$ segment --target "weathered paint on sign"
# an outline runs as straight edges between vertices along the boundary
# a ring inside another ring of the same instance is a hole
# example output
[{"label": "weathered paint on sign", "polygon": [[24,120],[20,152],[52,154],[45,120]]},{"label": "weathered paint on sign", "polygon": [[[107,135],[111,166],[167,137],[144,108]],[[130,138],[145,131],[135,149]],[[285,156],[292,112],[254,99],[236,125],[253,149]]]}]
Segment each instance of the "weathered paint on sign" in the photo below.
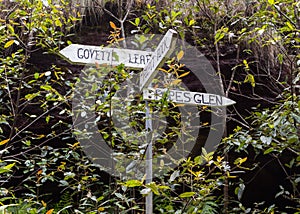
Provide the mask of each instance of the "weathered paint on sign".
[{"label": "weathered paint on sign", "polygon": [[159,100],[163,98],[164,94],[166,95],[167,100],[177,103],[179,103],[191,105],[197,105],[216,106],[226,106],[235,104],[235,101],[234,101],[223,96],[218,95],[214,94],[196,92],[184,91],[176,90],[172,90],[157,88],[149,88],[143,90],[143,96],[145,100]]},{"label": "weathered paint on sign", "polygon": [[75,44],[71,44],[65,48],[60,51],[60,53],[67,58],[72,62],[86,64],[104,64],[116,66],[122,63],[127,67],[141,69],[145,67],[151,58],[152,52],[146,51],[127,49],[122,49],[102,47]]},{"label": "weathered paint on sign", "polygon": [[169,51],[171,46],[173,35],[174,34],[176,34],[176,31],[169,29],[168,31],[161,41],[156,49],[153,53],[150,60],[143,70],[140,75],[140,90],[144,89],[143,88],[148,86],[158,71],[156,70],[163,61],[162,61]]}]

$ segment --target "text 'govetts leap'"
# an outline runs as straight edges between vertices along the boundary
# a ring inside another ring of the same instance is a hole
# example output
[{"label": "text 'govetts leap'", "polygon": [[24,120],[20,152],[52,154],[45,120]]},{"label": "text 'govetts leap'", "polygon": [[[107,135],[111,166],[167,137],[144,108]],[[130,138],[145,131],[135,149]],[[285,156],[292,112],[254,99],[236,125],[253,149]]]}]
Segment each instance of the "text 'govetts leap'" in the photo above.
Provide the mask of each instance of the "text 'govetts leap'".
[{"label": "text 'govetts leap'", "polygon": [[120,64],[124,64],[126,68],[127,67],[135,68],[140,69],[144,68],[146,64],[150,61],[152,52],[146,51],[127,49],[123,49],[103,47],[92,46],[86,45],[72,44],[67,47],[61,50],[60,53],[72,62],[86,64],[93,64],[97,63],[100,65],[104,64],[116,66]]}]

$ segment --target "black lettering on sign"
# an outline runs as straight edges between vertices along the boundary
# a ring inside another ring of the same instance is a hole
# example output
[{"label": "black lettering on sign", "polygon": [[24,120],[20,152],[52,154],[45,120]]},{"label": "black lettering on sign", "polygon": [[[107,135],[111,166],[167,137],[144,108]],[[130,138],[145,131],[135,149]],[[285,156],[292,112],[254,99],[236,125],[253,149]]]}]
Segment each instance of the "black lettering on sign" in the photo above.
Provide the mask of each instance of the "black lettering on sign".
[{"label": "black lettering on sign", "polygon": [[110,59],[111,52],[107,51],[104,51],[92,49],[88,49],[78,48],[77,51],[77,57],[80,59],[87,59],[104,60],[102,61],[106,60],[109,61]]},{"label": "black lettering on sign", "polygon": [[137,64],[136,63],[136,55],[138,54],[134,54],[134,58],[130,53],[129,56],[129,63]]},{"label": "black lettering on sign", "polygon": [[183,102],[182,95],[181,97],[182,93],[183,92],[179,91],[174,92],[176,93],[175,100],[178,102]]},{"label": "black lettering on sign", "polygon": [[152,70],[153,64],[153,59],[152,62],[147,64],[145,68],[144,69],[143,73],[142,74],[142,78],[144,82],[147,78],[148,80],[148,77],[151,72],[150,71]]},{"label": "black lettering on sign", "polygon": [[148,71],[150,71],[148,73],[152,72],[154,69],[155,64],[154,57],[152,57],[152,60],[148,63],[149,67]]},{"label": "black lettering on sign", "polygon": [[90,58],[93,58],[93,56],[95,52],[95,50],[89,49],[90,54]]},{"label": "black lettering on sign", "polygon": [[135,64],[139,64],[138,60],[139,58],[138,59],[138,54],[134,54],[134,62]]},{"label": "black lettering on sign", "polygon": [[[136,64],[142,64],[146,65],[146,61],[147,62],[147,64],[150,59],[151,55],[147,55],[133,54],[133,55],[129,53],[129,63]],[[146,59],[147,57],[147,61]]]},{"label": "black lettering on sign", "polygon": [[145,65],[146,64],[145,60],[145,56],[143,55],[141,55],[140,58],[140,64],[144,64]]},{"label": "black lettering on sign", "polygon": [[95,59],[98,60],[100,60],[99,56],[100,58],[100,51],[97,50],[96,53]]},{"label": "black lettering on sign", "polygon": [[165,42],[164,40],[162,44],[157,50],[157,60],[158,62],[163,52],[164,42]]},{"label": "black lettering on sign", "polygon": [[110,57],[110,52],[103,51],[103,55],[102,60],[106,60],[109,61]]},{"label": "black lettering on sign", "polygon": [[203,96],[202,97],[203,101],[202,99],[203,104],[205,104],[209,105],[210,103],[210,98],[206,96],[201,95]]},{"label": "black lettering on sign", "polygon": [[84,58],[87,59],[89,58],[89,50],[87,49],[85,49],[83,53],[84,54]]},{"label": "black lettering on sign", "polygon": [[195,94],[194,97],[194,102],[197,103],[202,103],[202,98],[201,94]]},{"label": "black lettering on sign", "polygon": [[185,99],[184,98],[184,102],[190,102],[191,100],[190,93],[188,92],[184,92],[183,95]]},{"label": "black lettering on sign", "polygon": [[159,59],[161,56],[161,48],[160,46],[157,50],[157,54],[156,57],[157,59],[155,60],[159,61]]},{"label": "black lettering on sign", "polygon": [[222,96],[216,96],[216,104],[220,106],[224,105],[223,104]]},{"label": "black lettering on sign", "polygon": [[162,97],[163,91],[159,90],[161,89],[156,89],[155,94],[155,99],[158,100]]},{"label": "black lettering on sign", "polygon": [[167,44],[167,40],[164,40],[162,44],[157,50],[157,60],[159,60],[162,56],[164,52],[168,49],[169,49],[169,46]]},{"label": "black lettering on sign", "polygon": [[132,58],[130,52],[129,55],[129,63],[133,63]]},{"label": "black lettering on sign", "polygon": [[84,58],[83,57],[82,53],[83,49],[82,48],[78,48],[77,53],[77,57],[80,59]]},{"label": "black lettering on sign", "polygon": [[172,99],[174,96],[174,91],[171,90],[169,94],[169,95],[168,99],[170,100],[174,100]]},{"label": "black lettering on sign", "polygon": [[110,59],[110,53],[112,52],[105,52],[107,56],[107,61],[111,60]]},{"label": "black lettering on sign", "polygon": [[209,104],[210,104],[213,105],[211,104],[216,104],[216,96],[214,95],[209,95]]},{"label": "black lettering on sign", "polygon": [[147,63],[149,62],[151,58],[151,54],[147,54],[149,55],[146,55],[146,59]]}]

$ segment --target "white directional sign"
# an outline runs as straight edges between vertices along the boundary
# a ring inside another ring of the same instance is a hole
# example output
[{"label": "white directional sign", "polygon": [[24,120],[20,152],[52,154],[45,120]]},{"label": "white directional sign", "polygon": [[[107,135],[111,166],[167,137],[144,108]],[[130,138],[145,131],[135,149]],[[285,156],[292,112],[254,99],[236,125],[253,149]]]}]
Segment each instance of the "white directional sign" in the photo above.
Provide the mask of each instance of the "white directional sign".
[{"label": "white directional sign", "polygon": [[162,59],[166,56],[170,49],[173,36],[173,34],[176,34],[176,31],[169,29],[168,31],[161,41],[151,57],[150,61],[148,63],[144,68],[140,75],[140,90],[141,90],[145,87],[147,87],[152,80],[156,74],[157,72],[156,68],[162,63],[163,63]]},{"label": "white directional sign", "polygon": [[179,103],[191,105],[197,105],[216,106],[227,106],[235,104],[235,101],[234,101],[223,96],[218,95],[214,94],[195,92],[186,91],[174,90],[170,90],[158,88],[149,88],[143,90],[143,95],[145,100],[158,100],[162,99],[165,93],[167,92],[166,97],[167,95],[167,100],[177,103]]},{"label": "white directional sign", "polygon": [[[148,88],[150,83],[153,79],[158,71],[157,69],[165,61],[164,58],[168,56],[176,45],[172,39],[176,31],[170,29],[162,39],[154,52],[128,49],[122,49],[75,44],[72,44],[60,51],[59,53],[74,63],[91,64],[104,64],[116,66],[123,63],[126,67],[139,69],[143,69],[140,75],[140,84],[139,86],[140,92],[143,91],[143,95],[146,105],[146,131],[152,132],[152,120],[150,108],[147,100],[161,100],[164,96],[168,100],[176,103],[180,103],[192,105],[221,106],[226,106],[236,104],[233,100],[227,98],[219,95],[196,92],[185,91],[156,88]],[[153,154],[152,153],[152,133],[146,137],[147,141],[146,158],[146,183],[151,183],[153,174],[152,169]],[[153,204],[151,191],[146,197],[146,214],[153,214]],[[115,152],[112,151],[105,154],[112,154]],[[95,113],[91,111],[91,115],[95,115]],[[92,148],[89,144],[87,148]],[[89,138],[88,143],[92,142]],[[90,132],[93,133],[93,127]],[[80,93],[80,98],[83,96]],[[95,104],[93,101],[91,105]],[[76,101],[81,99],[75,99]],[[108,151],[110,150],[107,146]],[[98,157],[94,159],[99,159]]]},{"label": "white directional sign", "polygon": [[75,44],[71,44],[65,48],[60,51],[60,53],[71,61],[71,62],[87,64],[89,63],[94,64],[96,63],[101,64],[114,65],[114,66],[118,65],[122,63],[127,67],[142,69],[147,65],[151,58],[152,52],[138,50],[126,49],[121,49],[96,46],[83,45]]}]

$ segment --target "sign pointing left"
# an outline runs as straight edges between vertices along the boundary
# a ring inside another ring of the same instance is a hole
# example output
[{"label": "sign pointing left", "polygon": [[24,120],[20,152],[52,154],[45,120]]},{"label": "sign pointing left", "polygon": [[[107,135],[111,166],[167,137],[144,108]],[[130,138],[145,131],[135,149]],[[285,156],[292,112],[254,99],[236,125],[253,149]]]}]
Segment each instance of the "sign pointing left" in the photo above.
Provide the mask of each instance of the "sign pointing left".
[{"label": "sign pointing left", "polygon": [[85,45],[72,44],[59,51],[62,55],[72,62],[86,64],[93,64],[97,63],[100,64],[104,64],[116,66],[122,63],[127,67],[141,69],[145,67],[148,63],[151,58],[152,52],[146,51],[126,49],[109,48],[105,47]]}]

